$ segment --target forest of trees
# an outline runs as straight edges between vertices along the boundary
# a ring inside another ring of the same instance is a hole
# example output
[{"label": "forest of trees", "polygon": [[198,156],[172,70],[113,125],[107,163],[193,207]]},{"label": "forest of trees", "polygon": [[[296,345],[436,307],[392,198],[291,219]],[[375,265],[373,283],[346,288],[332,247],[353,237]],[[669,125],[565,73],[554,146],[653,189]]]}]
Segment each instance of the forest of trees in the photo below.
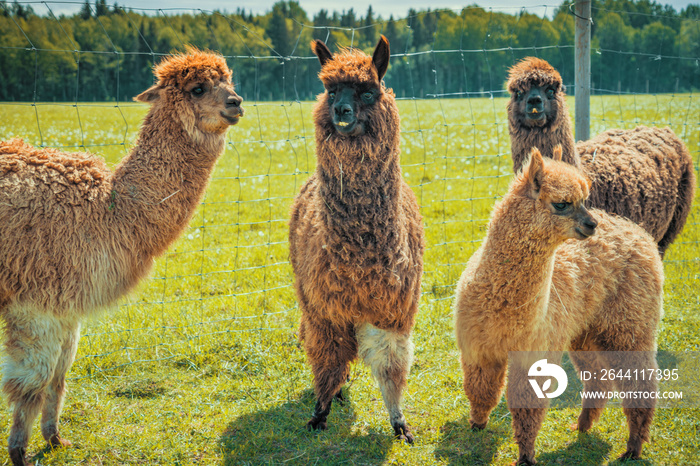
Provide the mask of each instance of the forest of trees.
[{"label": "forest of trees", "polygon": [[[50,12],[38,16],[28,4],[0,0],[0,101],[128,101],[152,83],[151,66],[164,54],[185,50],[186,44],[218,51],[226,56],[239,92],[249,100],[310,100],[323,89],[316,76],[319,66],[308,45],[313,38],[324,39],[334,51],[339,46],[352,46],[371,51],[381,33],[391,41],[392,59],[386,81],[399,97],[463,96],[502,91],[508,68],[520,58],[536,54],[559,69],[572,94],[574,75],[574,16],[565,2],[548,19],[523,11],[515,16],[473,5],[460,10],[411,10],[406,18],[379,18],[370,7],[363,15],[351,9],[340,12],[321,10],[311,19],[296,1],[279,1],[267,14],[255,16],[244,11],[168,14],[128,9],[99,0],[95,3],[85,3],[79,12],[69,16],[52,14],[50,2],[46,2]],[[700,90],[700,5],[690,5],[682,11],[647,0],[593,0],[592,57],[592,93],[661,93]]]}]

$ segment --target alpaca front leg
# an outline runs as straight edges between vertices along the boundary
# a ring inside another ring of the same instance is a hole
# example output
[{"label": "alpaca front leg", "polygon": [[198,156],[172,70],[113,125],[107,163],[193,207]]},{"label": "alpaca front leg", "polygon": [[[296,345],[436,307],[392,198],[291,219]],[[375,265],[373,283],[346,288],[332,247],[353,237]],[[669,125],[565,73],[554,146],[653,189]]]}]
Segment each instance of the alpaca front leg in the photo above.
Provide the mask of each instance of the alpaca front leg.
[{"label": "alpaca front leg", "polygon": [[505,380],[506,369],[506,365],[505,361],[482,362],[479,363],[467,364],[462,359],[463,380],[463,387],[466,395],[470,402],[470,424],[473,430],[480,430],[486,428],[490,413],[498,403],[500,399]]},{"label": "alpaca front leg", "polygon": [[[570,351],[569,355],[578,373],[583,374],[588,373],[588,378],[583,380],[584,391],[587,393],[606,394],[613,388],[613,384],[610,379],[601,377],[603,373],[602,369],[606,367],[595,351]],[[576,424],[572,425],[571,428],[582,432],[587,432],[600,417],[604,409],[607,402],[607,398],[598,398],[590,396],[583,399],[582,405],[582,409]]]},{"label": "alpaca front leg", "polygon": [[356,329],[359,354],[366,364],[370,366],[373,375],[378,382],[384,402],[390,416],[390,421],[396,437],[405,441],[410,444],[415,440],[401,410],[400,405],[403,390],[406,386],[407,378],[413,358],[413,344],[410,338],[410,334],[381,330],[369,324],[364,324]]},{"label": "alpaca front leg", "polygon": [[541,399],[536,396],[528,380],[528,369],[523,367],[519,364],[511,364],[509,368],[507,395],[508,406],[512,417],[512,423],[514,434],[514,438],[519,449],[519,454],[515,465],[531,465],[536,464],[535,455],[535,442],[545,417],[549,403],[548,398]]},{"label": "alpaca front leg", "polygon": [[[640,459],[643,443],[649,441],[651,424],[655,413],[656,401],[655,395],[658,389],[658,381],[653,377],[641,380],[636,380],[623,378],[615,382],[621,392],[633,392],[654,394],[650,397],[639,399],[626,398],[622,400],[623,411],[627,419],[629,434],[626,450],[619,459]],[[637,352],[641,360],[633,364],[627,363],[627,367],[643,367],[656,370],[658,366],[653,351]]]},{"label": "alpaca front leg", "polygon": [[307,424],[307,430],[325,430],[327,417],[330,412],[333,399],[335,398],[342,402],[341,388],[349,376],[349,364],[357,357],[357,345],[352,326],[340,327],[324,320],[311,320],[302,315],[302,331],[304,347],[310,362],[314,376],[314,387],[317,400],[312,418]]},{"label": "alpaca front leg", "polygon": [[13,421],[8,441],[8,452],[14,466],[26,465],[25,456],[32,424],[42,408],[46,394],[46,389],[53,377],[61,349],[63,333],[59,319],[47,316],[41,311],[30,312],[26,309],[10,309],[5,317],[6,349],[7,357],[3,369],[2,387],[13,410]]},{"label": "alpaca front leg", "polygon": [[75,358],[80,334],[80,323],[75,323],[74,328],[69,328],[66,333],[66,337],[62,344],[61,353],[57,363],[53,378],[47,388],[42,415],[41,430],[43,436],[52,447],[63,447],[71,445],[71,442],[61,437],[59,432],[58,421],[61,412],[66,391],[65,375],[71,366]]}]

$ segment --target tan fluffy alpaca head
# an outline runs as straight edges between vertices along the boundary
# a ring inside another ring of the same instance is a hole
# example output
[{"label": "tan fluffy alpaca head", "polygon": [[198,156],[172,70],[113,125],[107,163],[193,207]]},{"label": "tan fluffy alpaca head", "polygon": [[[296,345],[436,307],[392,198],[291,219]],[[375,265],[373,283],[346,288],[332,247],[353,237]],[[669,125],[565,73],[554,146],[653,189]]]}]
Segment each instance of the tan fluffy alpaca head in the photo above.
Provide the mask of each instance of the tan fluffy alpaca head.
[{"label": "tan fluffy alpaca head", "polygon": [[562,240],[571,238],[578,239],[585,239],[594,234],[597,223],[584,205],[590,190],[591,182],[580,170],[569,164],[562,162],[562,147],[557,145],[551,159],[543,156],[537,148],[533,148],[528,159],[525,163],[522,171],[517,175],[512,187],[513,191],[518,195],[529,198],[534,204],[535,217],[534,222],[561,235]]},{"label": "tan fluffy alpaca head", "polygon": [[187,132],[193,137],[197,137],[196,130],[204,134],[222,135],[230,126],[237,123],[244,112],[240,105],[243,99],[236,94],[231,79],[232,74],[223,56],[210,52],[201,51],[195,48],[189,48],[186,54],[177,54],[165,58],[153,68],[157,83],[147,90],[135,97],[134,100],[151,104],[156,109],[167,108],[169,112],[174,112],[176,117],[180,119]]}]

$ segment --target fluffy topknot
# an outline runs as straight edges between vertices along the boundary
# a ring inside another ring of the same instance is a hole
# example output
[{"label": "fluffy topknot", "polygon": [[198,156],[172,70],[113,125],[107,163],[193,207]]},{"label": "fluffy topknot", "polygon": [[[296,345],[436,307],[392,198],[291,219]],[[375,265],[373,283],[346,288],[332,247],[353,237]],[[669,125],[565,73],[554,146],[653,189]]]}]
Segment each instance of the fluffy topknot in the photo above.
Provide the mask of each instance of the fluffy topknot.
[{"label": "fluffy topknot", "polygon": [[220,55],[212,52],[202,51],[195,48],[189,48],[186,54],[177,54],[164,59],[158,64],[154,66],[154,73],[158,80],[158,85],[162,87],[173,86],[181,87],[185,84],[194,81],[202,81],[210,79],[216,82],[220,81],[222,77],[230,82],[232,74],[226,63],[225,59]]},{"label": "fluffy topknot", "polygon": [[507,83],[507,90],[512,93],[516,91],[525,91],[534,86],[541,87],[549,85],[555,86],[555,88],[564,90],[561,77],[558,71],[545,60],[535,57],[527,57],[509,69],[509,79]]},{"label": "fluffy topknot", "polygon": [[378,73],[376,68],[373,64],[372,57],[357,49],[343,48],[324,64],[318,76],[326,86],[341,82],[378,83],[379,79]]}]

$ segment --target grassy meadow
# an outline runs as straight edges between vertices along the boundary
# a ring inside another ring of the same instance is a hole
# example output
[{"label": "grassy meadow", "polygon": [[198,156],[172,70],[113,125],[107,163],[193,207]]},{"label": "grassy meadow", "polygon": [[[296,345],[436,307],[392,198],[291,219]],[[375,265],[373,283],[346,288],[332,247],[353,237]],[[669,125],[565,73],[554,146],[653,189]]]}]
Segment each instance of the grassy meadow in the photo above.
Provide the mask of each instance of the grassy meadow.
[{"label": "grassy meadow", "polygon": [[[481,242],[492,205],[505,192],[512,176],[504,98],[481,99],[400,100],[403,176],[417,194],[425,222],[427,244],[422,300],[414,335],[415,359],[404,401],[404,411],[417,439],[412,447],[394,440],[380,393],[367,367],[355,363],[346,390],[347,403],[332,410],[327,431],[312,434],[303,429],[314,405],[311,372],[295,335],[299,315],[288,257],[287,224],[290,202],[315,166],[312,102],[276,103],[245,102],[246,116],[228,132],[226,151],[219,160],[205,198],[184,236],[157,262],[151,276],[136,291],[98,318],[85,323],[62,417],[62,434],[75,443],[73,448],[52,451],[46,448],[36,422],[28,453],[39,464],[160,464],[175,465],[198,464],[411,464],[508,464],[516,458],[508,410],[502,399],[484,432],[471,432],[468,427],[468,402],[463,392],[458,350],[454,343],[451,309],[454,287],[468,259]],[[0,104],[0,140],[18,136],[33,144],[94,152],[113,166],[133,146],[146,107],[139,104],[24,104]],[[700,193],[683,233],[666,254],[665,314],[658,339],[661,350],[696,351],[700,349]],[[537,442],[539,465],[612,465],[625,448],[628,430],[621,408],[609,408],[588,435],[568,431],[579,409],[551,408]],[[700,163],[700,99],[696,94],[592,97],[592,134],[614,127],[632,128],[639,124],[670,126],[689,146],[697,167]],[[700,460],[700,409],[658,409],[641,465],[699,464]],[[0,407],[0,464],[10,463],[5,447],[12,417],[5,402]]]}]

